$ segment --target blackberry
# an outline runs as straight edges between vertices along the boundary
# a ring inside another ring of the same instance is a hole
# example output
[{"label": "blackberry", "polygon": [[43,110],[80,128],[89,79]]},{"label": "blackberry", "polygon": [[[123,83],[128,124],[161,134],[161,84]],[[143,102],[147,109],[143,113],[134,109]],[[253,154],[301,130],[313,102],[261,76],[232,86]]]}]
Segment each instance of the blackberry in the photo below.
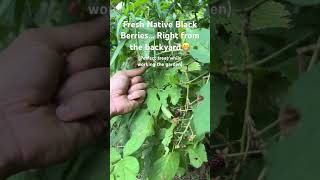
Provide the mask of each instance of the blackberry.
[{"label": "blackberry", "polygon": [[198,97],[197,95],[197,101],[200,102],[204,99],[204,97],[199,95]]},{"label": "blackberry", "polygon": [[213,170],[215,171],[220,170],[225,167],[226,163],[225,162],[225,158],[224,160],[223,156],[216,154],[214,154],[212,158],[209,160],[209,164],[212,169]]},{"label": "blackberry", "polygon": [[181,110],[179,109],[178,108],[175,112],[174,118],[175,117],[179,117],[181,114]]}]

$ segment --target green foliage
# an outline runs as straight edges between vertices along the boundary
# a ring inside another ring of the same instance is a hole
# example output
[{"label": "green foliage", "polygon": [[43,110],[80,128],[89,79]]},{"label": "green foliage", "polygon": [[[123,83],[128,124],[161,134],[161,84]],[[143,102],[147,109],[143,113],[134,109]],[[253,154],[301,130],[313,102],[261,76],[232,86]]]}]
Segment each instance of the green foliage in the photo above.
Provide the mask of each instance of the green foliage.
[{"label": "green foliage", "polygon": [[147,111],[140,111],[137,116],[134,117],[134,121],[132,127],[130,128],[132,133],[130,138],[126,144],[123,150],[123,155],[126,156],[130,155],[140,148],[141,146],[144,142],[147,137],[153,135],[154,133],[153,127],[154,125],[152,117],[148,115]]},{"label": "green foliage", "polygon": [[[318,144],[318,138],[320,137],[319,128],[320,124],[318,120],[319,113],[318,106],[319,108],[319,103],[318,94],[320,90],[320,86],[313,83],[319,80],[320,72],[320,64],[315,67],[309,72],[303,74],[294,84],[290,89],[286,99],[286,103],[297,109],[301,117],[300,124],[292,135],[284,139],[273,148],[269,156],[270,167],[268,179],[276,180],[285,179],[299,180],[300,179],[318,179],[319,177],[317,165],[320,159],[316,154],[320,151],[320,147]],[[283,167],[286,167],[286,171],[283,171]]]},{"label": "green foliage", "polygon": [[[317,84],[319,80],[320,66],[312,63],[318,62],[319,56],[317,49],[304,50],[305,48],[316,44],[319,37],[319,23],[311,19],[319,18],[319,1],[311,1],[287,0],[287,2],[279,1],[258,1],[251,0],[243,2],[231,1],[232,11],[229,16],[225,14],[214,15],[211,19],[211,38],[212,63],[210,68],[213,76],[211,94],[212,98],[213,118],[211,125],[210,149],[207,154],[209,162],[212,166],[210,175],[216,179],[230,179],[249,180],[266,179],[271,180],[294,179],[319,179],[317,172],[317,164],[319,160],[317,153],[319,149],[316,142],[320,136],[317,129],[319,125],[317,120],[319,103],[318,96],[319,89]],[[228,6],[228,1],[219,1],[215,6]],[[311,70],[306,73],[308,65]],[[289,131],[289,136],[284,132]]]},{"label": "green foliage", "polygon": [[202,167],[200,166],[205,162],[207,162],[207,156],[205,148],[206,147],[202,144],[200,144],[196,147],[190,146],[188,149],[188,153],[191,165],[196,168]]},{"label": "green foliage", "polygon": [[295,4],[302,6],[307,6],[320,4],[320,1],[318,0],[286,0],[288,1]]},{"label": "green foliage", "polygon": [[154,180],[173,179],[173,178],[176,174],[179,167],[180,157],[180,153],[176,152],[172,152],[163,156],[154,163],[151,169],[151,171],[150,176],[149,174],[150,179]]},{"label": "green foliage", "polygon": [[[134,0],[126,2],[122,8],[117,10],[113,8],[111,13],[115,14],[111,19],[111,41],[112,47],[111,52],[112,60],[110,64],[112,73],[125,69],[135,68],[140,56],[163,57],[180,57],[181,59],[167,61],[171,63],[180,63],[180,66],[166,67],[150,67],[143,75],[145,80],[148,84],[147,97],[144,104],[133,113],[112,120],[113,124],[111,130],[111,144],[114,160],[111,164],[111,177],[117,179],[115,172],[115,167],[125,166],[119,163],[128,156],[136,158],[139,162],[139,171],[136,176],[140,179],[172,179],[177,176],[185,176],[190,166],[202,167],[207,160],[205,146],[201,143],[210,130],[210,88],[208,66],[210,59],[210,32],[208,28],[208,20],[204,15],[206,8],[206,3],[201,1],[186,5],[181,12],[182,4],[176,1],[150,1]],[[118,38],[120,32],[143,33],[152,36],[158,32],[173,33],[199,34],[200,38],[196,40],[179,38],[167,41],[163,39],[151,39],[143,41],[137,40],[122,40]],[[152,21],[157,22],[196,21],[200,28],[194,29],[173,27],[169,28],[136,28],[125,29],[121,25],[124,20],[131,22],[143,22]],[[181,44],[187,41],[190,45],[190,52],[178,51],[167,52],[161,51],[148,51],[144,49],[140,51],[133,51],[128,48],[132,43],[143,46],[157,44],[168,45]],[[199,8],[198,14],[182,12],[186,7]],[[112,1],[113,7],[118,6],[119,2]],[[199,96],[203,96],[204,100],[198,100]]]},{"label": "green foliage", "polygon": [[113,173],[110,175],[113,176],[115,179],[120,180],[135,180],[137,175],[139,171],[139,163],[137,159],[133,157],[129,156],[126,157],[118,162],[117,163],[114,167]]},{"label": "green foliage", "polygon": [[193,127],[195,132],[195,135],[200,137],[204,135],[209,132],[210,132],[210,125],[209,127],[210,121],[210,83],[208,83],[200,90],[199,94],[203,99],[198,107],[195,108],[194,112],[194,116],[192,120]]},{"label": "green foliage", "polygon": [[285,6],[280,3],[272,1],[268,1],[253,11],[251,17],[250,21],[251,25],[250,28],[253,30],[257,30],[265,28],[276,28],[274,27],[281,28],[289,28],[290,18],[289,20],[290,13],[285,8]]},{"label": "green foliage", "polygon": [[213,131],[219,126],[220,118],[225,115],[226,115],[227,111],[227,101],[226,99],[227,85],[222,82],[218,80],[213,80],[214,84],[212,92],[213,102],[212,107],[213,105],[213,125],[211,125],[211,130]]},{"label": "green foliage", "polygon": [[210,33],[208,29],[197,29],[195,30],[187,29],[187,33],[190,34],[199,34],[201,38],[200,40],[196,39],[192,39],[187,42],[190,44],[191,44],[190,50],[190,54],[197,60],[203,63],[209,63],[210,61],[210,53],[207,52],[210,52]]}]

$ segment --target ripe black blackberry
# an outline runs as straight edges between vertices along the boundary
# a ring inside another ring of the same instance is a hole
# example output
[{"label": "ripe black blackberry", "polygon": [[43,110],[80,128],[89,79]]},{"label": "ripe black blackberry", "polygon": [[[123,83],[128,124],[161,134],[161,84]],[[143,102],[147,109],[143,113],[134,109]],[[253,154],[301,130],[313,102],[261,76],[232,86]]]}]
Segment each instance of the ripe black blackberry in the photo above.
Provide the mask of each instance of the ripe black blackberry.
[{"label": "ripe black blackberry", "polygon": [[223,156],[218,154],[214,154],[210,159],[209,162],[210,168],[215,171],[220,170],[225,167],[226,163],[225,164],[225,160]]}]

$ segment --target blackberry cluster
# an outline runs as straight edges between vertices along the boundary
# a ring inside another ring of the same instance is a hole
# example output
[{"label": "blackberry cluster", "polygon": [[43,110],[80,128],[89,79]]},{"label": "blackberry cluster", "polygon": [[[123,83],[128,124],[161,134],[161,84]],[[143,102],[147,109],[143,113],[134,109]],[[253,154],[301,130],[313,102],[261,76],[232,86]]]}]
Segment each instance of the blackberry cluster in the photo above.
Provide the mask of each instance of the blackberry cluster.
[{"label": "blackberry cluster", "polygon": [[226,163],[225,164],[225,160],[223,156],[218,154],[214,154],[210,159],[209,162],[210,168],[215,171],[220,170],[225,167]]}]

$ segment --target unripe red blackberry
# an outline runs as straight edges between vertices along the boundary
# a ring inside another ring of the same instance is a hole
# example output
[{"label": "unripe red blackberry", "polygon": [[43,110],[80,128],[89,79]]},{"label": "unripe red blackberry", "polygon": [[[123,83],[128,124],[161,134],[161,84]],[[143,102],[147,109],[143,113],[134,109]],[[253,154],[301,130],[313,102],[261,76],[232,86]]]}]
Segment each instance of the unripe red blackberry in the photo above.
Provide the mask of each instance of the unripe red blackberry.
[{"label": "unripe red blackberry", "polygon": [[197,101],[200,102],[204,99],[204,97],[200,95],[198,96],[197,97]]},{"label": "unripe red blackberry", "polygon": [[179,109],[178,108],[175,112],[174,118],[175,117],[179,117],[181,114],[181,110]]},{"label": "unripe red blackberry", "polygon": [[172,121],[174,124],[178,124],[178,118],[173,118]]}]

